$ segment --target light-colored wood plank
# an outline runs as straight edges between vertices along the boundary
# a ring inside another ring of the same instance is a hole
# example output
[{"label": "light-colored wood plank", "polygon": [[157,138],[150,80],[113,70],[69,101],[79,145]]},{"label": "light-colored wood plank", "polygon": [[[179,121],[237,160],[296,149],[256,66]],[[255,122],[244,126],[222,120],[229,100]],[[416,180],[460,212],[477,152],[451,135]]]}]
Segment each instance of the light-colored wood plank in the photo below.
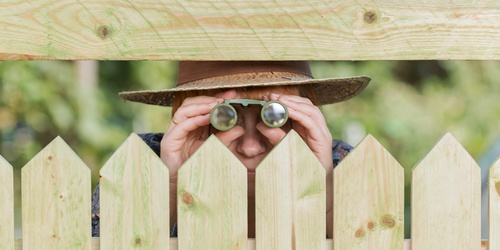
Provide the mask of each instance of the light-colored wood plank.
[{"label": "light-colored wood plank", "polygon": [[325,170],[317,158],[311,151],[307,145],[293,129],[269,154],[257,168],[255,186],[256,208],[256,249],[323,249],[326,237],[326,197]]},{"label": "light-colored wood plank", "polygon": [[91,221],[90,212],[91,200],[90,196],[91,184],[91,171],[61,138],[57,137],[22,168],[22,225],[23,249],[90,249],[91,231]]},{"label": "light-colored wood plank", "polygon": [[455,138],[448,132],[441,139],[417,166],[413,169],[411,206],[412,216],[411,224],[412,230],[412,249],[417,250],[440,249],[461,249],[466,250],[475,248],[480,244],[481,222],[480,210],[481,204],[481,194],[480,189],[481,185],[480,168],[474,160]]},{"label": "light-colored wood plank", "polygon": [[170,232],[169,219],[169,178],[168,169],[157,155],[135,134],[131,134],[127,139],[112,156],[100,171],[100,219],[101,245],[102,249],[168,249]]},{"label": "light-colored wood plank", "polygon": [[402,167],[384,147],[372,136],[368,135],[337,167],[334,171],[334,249],[402,249],[404,237],[404,171]]},{"label": "light-colored wood plank", "polygon": [[[99,250],[100,248],[100,238],[92,238],[92,250]],[[488,241],[482,239],[481,246],[473,249],[471,250],[488,250]],[[255,239],[248,239],[248,241],[247,250],[255,250]],[[177,238],[172,238],[170,241],[170,250],[177,250]],[[327,239],[325,247],[322,249],[327,250],[332,250],[333,248],[333,243],[331,239]],[[22,250],[22,239],[18,238],[15,241],[15,250]],[[411,250],[411,240],[407,239],[404,242],[404,246],[403,250]]]},{"label": "light-colored wood plank", "polygon": [[248,232],[247,219],[247,170],[225,145],[212,134],[203,144],[181,167],[178,172],[178,189],[177,196],[179,249],[206,249],[210,250],[229,249],[245,249],[247,245],[247,236]]},{"label": "light-colored wood plank", "polygon": [[13,170],[11,165],[0,155],[0,216],[0,239],[1,245],[3,249],[14,249],[14,203]]},{"label": "light-colored wood plank", "polygon": [[500,249],[500,187],[500,157],[490,166],[489,177],[489,224],[488,222],[489,241],[490,249]]},{"label": "light-colored wood plank", "polygon": [[299,0],[259,1],[248,0],[244,1],[212,0],[208,1],[140,0],[87,1],[69,0],[36,0],[27,2],[23,0],[8,0],[0,3],[0,60],[67,59],[133,60],[144,59],[158,60],[163,59],[173,60],[190,59],[230,60],[243,59],[262,60],[307,59],[311,60],[438,59],[500,59],[500,31],[500,4],[496,1],[437,0],[433,1],[408,0],[400,1],[374,0],[305,1]]}]

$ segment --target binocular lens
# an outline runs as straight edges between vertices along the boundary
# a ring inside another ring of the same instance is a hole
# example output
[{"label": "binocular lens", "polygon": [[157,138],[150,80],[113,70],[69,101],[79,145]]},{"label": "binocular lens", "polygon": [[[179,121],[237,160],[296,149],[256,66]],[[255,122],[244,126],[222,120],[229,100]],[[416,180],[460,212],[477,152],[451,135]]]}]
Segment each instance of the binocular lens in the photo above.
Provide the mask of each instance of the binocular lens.
[{"label": "binocular lens", "polygon": [[261,117],[263,121],[267,126],[272,127],[274,128],[283,126],[287,121],[288,117],[288,113],[286,108],[282,103],[274,101],[271,101],[266,104],[263,108],[261,112]]},{"label": "binocular lens", "polygon": [[235,110],[232,106],[228,105],[220,104],[218,105],[212,109],[210,116],[210,121],[213,127],[221,131],[226,131],[232,128],[233,128],[237,121],[237,114]]},{"label": "binocular lens", "polygon": [[238,120],[237,113],[235,109],[231,104],[240,104],[245,107],[251,104],[255,104],[262,105],[261,114],[260,112],[261,118],[264,124],[269,127],[276,128],[283,126],[287,122],[288,118],[288,111],[285,105],[278,101],[271,101],[269,102],[253,100],[243,99],[236,100],[226,100],[225,103],[216,105],[212,110],[210,114],[210,122],[214,128],[220,131],[225,131],[229,130],[235,126]]}]

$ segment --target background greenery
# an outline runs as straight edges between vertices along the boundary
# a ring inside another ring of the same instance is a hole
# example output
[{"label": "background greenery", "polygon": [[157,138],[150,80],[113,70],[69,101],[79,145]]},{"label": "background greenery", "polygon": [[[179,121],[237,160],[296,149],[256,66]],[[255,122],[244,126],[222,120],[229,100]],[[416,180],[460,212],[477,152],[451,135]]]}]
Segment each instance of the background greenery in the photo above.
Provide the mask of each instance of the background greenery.
[{"label": "background greenery", "polygon": [[[312,69],[317,78],[340,76],[367,75],[372,77],[372,82],[360,96],[346,102],[323,107],[331,131],[334,136],[355,145],[369,132],[405,167],[406,181],[406,201],[410,198],[409,189],[411,170],[446,132],[451,132],[472,156],[486,169],[500,154],[499,150],[492,151],[493,145],[500,140],[500,99],[498,95],[500,91],[500,61],[363,61],[359,62],[312,62]],[[0,62],[0,154],[15,168],[16,204],[20,203],[20,169],[47,144],[57,136],[61,136],[93,171],[93,184],[98,180],[98,170],[131,132],[164,132],[169,123],[170,109],[161,107],[124,102],[116,95],[121,90],[155,89],[172,87],[176,76],[177,63],[164,61],[98,62],[83,62],[94,64],[98,70],[82,70],[78,62],[58,61],[19,61],[15,62]],[[409,227],[404,231],[409,238]],[[410,223],[407,215],[406,226]]]}]

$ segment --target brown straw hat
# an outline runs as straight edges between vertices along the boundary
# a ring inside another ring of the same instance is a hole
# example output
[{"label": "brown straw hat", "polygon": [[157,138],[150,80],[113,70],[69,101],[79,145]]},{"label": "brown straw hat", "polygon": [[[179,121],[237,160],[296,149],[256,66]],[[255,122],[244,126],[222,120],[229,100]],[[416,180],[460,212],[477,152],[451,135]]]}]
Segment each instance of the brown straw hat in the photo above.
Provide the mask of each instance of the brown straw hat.
[{"label": "brown straw hat", "polygon": [[358,94],[364,89],[371,79],[366,76],[339,78],[314,79],[310,70],[309,63],[305,61],[181,61],[179,65],[178,77],[176,87],[168,89],[120,92],[119,96],[126,100],[150,104],[166,106],[171,106],[173,100],[177,92],[197,90],[222,89],[262,86],[289,86],[293,85],[310,87],[314,92],[320,105],[329,104],[344,101]]}]

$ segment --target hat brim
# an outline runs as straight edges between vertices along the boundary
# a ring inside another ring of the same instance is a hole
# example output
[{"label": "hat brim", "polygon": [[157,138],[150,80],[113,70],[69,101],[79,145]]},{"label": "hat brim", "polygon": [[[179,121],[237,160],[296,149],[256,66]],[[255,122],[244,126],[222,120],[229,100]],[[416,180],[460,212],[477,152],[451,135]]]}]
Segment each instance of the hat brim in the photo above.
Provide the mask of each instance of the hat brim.
[{"label": "hat brim", "polygon": [[325,105],[345,101],[360,93],[370,82],[371,78],[367,76],[358,76],[356,77],[335,78],[317,79],[311,79],[296,81],[282,81],[262,83],[249,83],[227,84],[223,86],[180,86],[168,89],[154,90],[132,91],[120,92],[119,96],[125,100],[154,105],[167,106],[171,106],[176,93],[180,92],[219,89],[223,90],[228,89],[250,87],[255,87],[290,86],[302,86],[306,85],[312,89],[316,96],[319,105]]}]

